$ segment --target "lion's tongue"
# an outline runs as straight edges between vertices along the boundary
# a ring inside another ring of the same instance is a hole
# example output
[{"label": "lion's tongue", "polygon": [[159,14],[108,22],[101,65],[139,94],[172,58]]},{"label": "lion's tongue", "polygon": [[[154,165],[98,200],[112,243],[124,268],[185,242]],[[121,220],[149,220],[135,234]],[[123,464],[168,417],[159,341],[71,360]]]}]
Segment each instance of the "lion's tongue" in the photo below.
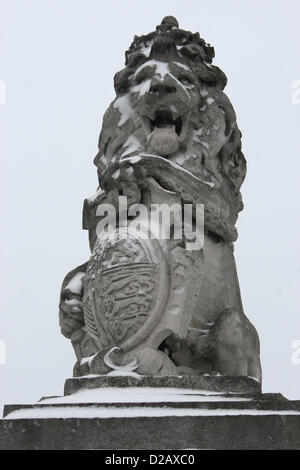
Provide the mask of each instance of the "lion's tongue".
[{"label": "lion's tongue", "polygon": [[152,150],[157,153],[165,156],[170,155],[174,153],[178,150],[179,144],[179,138],[177,134],[175,129],[175,125],[168,125],[161,127],[155,127],[148,137],[148,142]]}]

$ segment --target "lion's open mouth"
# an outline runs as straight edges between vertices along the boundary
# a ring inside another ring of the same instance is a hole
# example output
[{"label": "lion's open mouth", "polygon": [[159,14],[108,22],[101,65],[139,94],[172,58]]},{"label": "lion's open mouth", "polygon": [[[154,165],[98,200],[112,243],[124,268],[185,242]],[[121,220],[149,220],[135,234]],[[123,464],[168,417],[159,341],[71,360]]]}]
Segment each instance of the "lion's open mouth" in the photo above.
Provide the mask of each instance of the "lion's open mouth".
[{"label": "lion's open mouth", "polygon": [[154,131],[157,129],[169,129],[175,132],[179,138],[181,142],[185,139],[187,132],[187,128],[188,120],[187,116],[182,117],[180,116],[175,117],[170,110],[157,110],[154,115],[154,119],[149,118],[144,116],[142,119],[144,129],[147,137]]},{"label": "lion's open mouth", "polygon": [[176,117],[178,118],[174,119],[172,114],[170,111],[166,110],[160,110],[155,113],[155,118],[154,120],[150,120],[151,122],[151,132],[155,127],[159,128],[166,127],[171,127],[175,126],[175,130],[178,136],[180,135],[182,127],[182,121],[181,117]]}]

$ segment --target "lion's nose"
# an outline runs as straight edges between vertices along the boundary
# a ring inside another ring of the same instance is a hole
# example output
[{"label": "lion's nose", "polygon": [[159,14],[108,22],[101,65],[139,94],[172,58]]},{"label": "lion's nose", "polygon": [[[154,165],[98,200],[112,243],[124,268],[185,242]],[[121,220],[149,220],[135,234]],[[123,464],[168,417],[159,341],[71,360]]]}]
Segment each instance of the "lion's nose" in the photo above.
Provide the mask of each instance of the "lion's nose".
[{"label": "lion's nose", "polygon": [[151,86],[149,92],[155,95],[157,95],[161,98],[162,98],[173,93],[176,93],[177,90],[175,86],[168,85],[163,83],[156,83]]}]

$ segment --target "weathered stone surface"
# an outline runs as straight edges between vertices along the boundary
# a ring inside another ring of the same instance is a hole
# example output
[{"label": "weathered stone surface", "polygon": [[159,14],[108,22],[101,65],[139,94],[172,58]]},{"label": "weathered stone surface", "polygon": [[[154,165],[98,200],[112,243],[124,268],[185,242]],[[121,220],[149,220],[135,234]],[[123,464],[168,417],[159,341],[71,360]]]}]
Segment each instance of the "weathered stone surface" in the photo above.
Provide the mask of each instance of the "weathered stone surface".
[{"label": "weathered stone surface", "polygon": [[[189,396],[183,394],[187,401],[166,401],[159,403],[154,401],[152,402],[143,401],[139,402],[110,402],[96,403],[92,402],[88,403],[67,403],[68,409],[73,408],[75,415],[78,408],[89,410],[93,409],[96,413],[109,408],[118,409],[130,408],[139,409],[142,414],[144,408],[152,408],[154,412],[162,408],[166,410],[189,410],[193,409],[197,410],[228,410],[228,414],[233,410],[241,410],[242,413],[246,410],[260,411],[299,411],[295,402],[288,400],[280,394],[273,394],[251,395],[226,393],[222,395],[207,395],[199,393],[192,396],[204,401],[189,401]],[[45,415],[50,411],[63,414],[66,404],[58,402],[62,397],[57,397],[52,401],[58,400],[55,404],[47,403],[51,399],[45,399],[46,403],[40,402],[37,404],[11,404],[4,407],[3,418],[10,418],[12,413],[16,411],[32,413],[32,419],[35,413],[41,415],[44,411]],[[177,394],[180,395],[180,389]],[[214,400],[218,398],[220,401]]]},{"label": "weathered stone surface", "polygon": [[[144,375],[192,375],[219,373],[230,376],[250,376],[261,380],[258,337],[255,329],[243,312],[232,246],[237,237],[235,225],[239,213],[243,207],[240,189],[246,174],[246,162],[241,149],[241,137],[233,107],[223,91],[227,81],[225,74],[212,63],[215,50],[198,35],[181,29],[174,17],[165,17],[155,31],[145,36],[136,37],[126,53],[126,67],[115,75],[114,81],[116,97],[105,114],[99,140],[99,151],[94,160],[98,172],[99,186],[96,194],[84,202],[83,225],[89,232],[91,255],[90,261],[69,273],[63,282],[60,305],[60,323],[63,334],[71,339],[77,358],[74,375],[81,376],[93,373],[107,373],[127,366]],[[156,227],[162,229],[163,235],[155,240],[156,229],[147,225],[158,212],[157,205],[173,211],[173,218],[157,220]],[[115,210],[114,231],[104,236],[105,208],[109,206]],[[197,219],[199,205],[203,205],[204,225],[198,226]],[[118,364],[114,363],[109,353],[119,347]],[[190,224],[184,211],[189,205]],[[196,233],[195,241],[190,241],[191,232]],[[181,239],[174,235],[179,228]],[[141,232],[136,230],[137,219]]]},{"label": "weathered stone surface", "polygon": [[[15,405],[6,408],[7,419],[0,420],[0,449],[146,449],[300,449],[300,413],[295,410],[292,403],[280,396],[264,395],[248,401],[210,401],[211,396],[200,402],[165,403],[89,404],[76,403],[68,405],[67,412],[70,417],[65,417],[66,405],[37,405],[33,406]],[[16,413],[25,413],[33,414],[31,418],[18,419]],[[47,418],[38,418],[33,416],[43,415]],[[81,418],[82,414],[90,418]],[[60,416],[61,418],[48,416]]]},{"label": "weathered stone surface", "polygon": [[193,377],[117,377],[105,375],[103,377],[77,378],[69,379],[66,383],[66,395],[62,397],[54,397],[44,398],[36,404],[6,405],[4,409],[4,419],[0,421],[0,449],[186,449],[291,449],[300,448],[300,413],[297,409],[297,404],[286,399],[280,394],[261,394],[257,382],[248,378],[214,377],[199,378]]},{"label": "weathered stone surface", "polygon": [[294,408],[296,408],[299,412],[300,410],[300,400],[294,400],[292,401]]}]

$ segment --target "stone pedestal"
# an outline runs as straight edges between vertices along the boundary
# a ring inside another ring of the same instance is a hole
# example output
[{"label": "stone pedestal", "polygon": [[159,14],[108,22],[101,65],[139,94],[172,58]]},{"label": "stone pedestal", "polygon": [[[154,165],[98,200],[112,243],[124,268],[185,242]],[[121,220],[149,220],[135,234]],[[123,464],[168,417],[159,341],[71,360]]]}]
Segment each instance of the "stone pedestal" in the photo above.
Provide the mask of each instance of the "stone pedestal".
[{"label": "stone pedestal", "polygon": [[200,449],[300,449],[300,409],[299,402],[292,402],[286,399],[280,394],[261,394],[259,385],[256,381],[243,377],[156,377],[112,376],[85,377],[66,380],[64,397],[43,398],[37,404],[19,405],[6,405],[4,409],[4,419],[0,421],[0,449]]}]

